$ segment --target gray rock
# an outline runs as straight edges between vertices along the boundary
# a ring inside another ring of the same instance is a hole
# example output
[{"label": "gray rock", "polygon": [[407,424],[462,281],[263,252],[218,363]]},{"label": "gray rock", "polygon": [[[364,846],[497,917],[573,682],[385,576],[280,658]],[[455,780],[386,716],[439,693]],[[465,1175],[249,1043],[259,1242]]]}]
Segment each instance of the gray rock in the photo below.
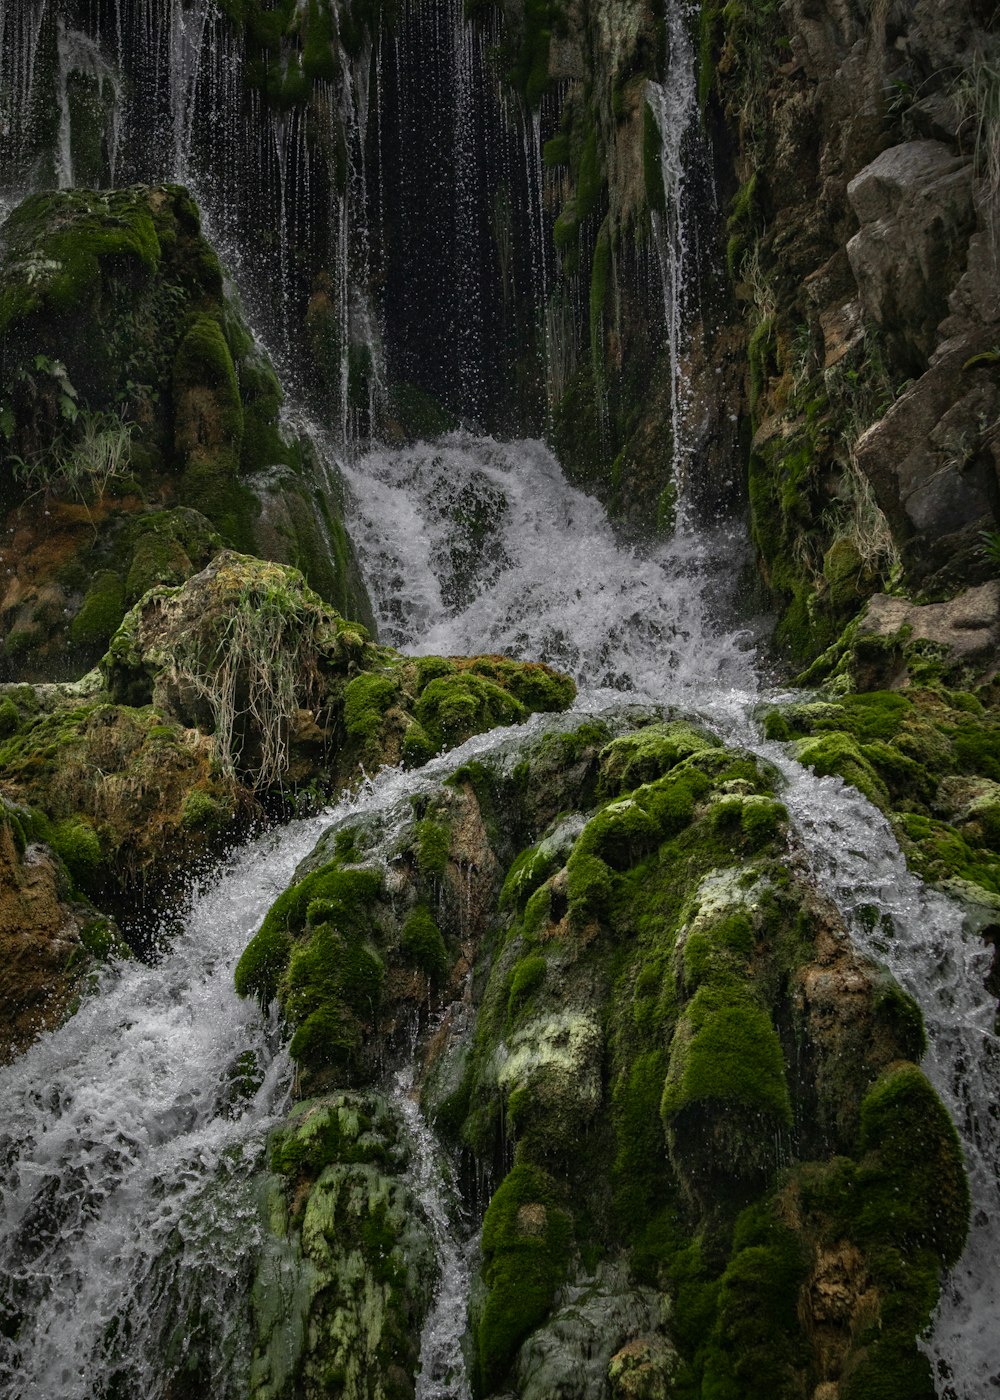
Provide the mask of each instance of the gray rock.
[{"label": "gray rock", "polygon": [[912,141],[884,151],[848,184],[848,197],[861,225],[847,250],[867,316],[882,329],[901,362],[922,369],[935,346],[936,329],[948,310],[947,297],[964,271],[969,237],[976,225],[971,166],[939,141]]},{"label": "gray rock", "polygon": [[612,1262],[598,1267],[593,1278],[563,1289],[559,1304],[545,1325],[532,1334],[519,1351],[516,1366],[517,1393],[521,1400],[606,1400],[611,1358],[630,1340],[654,1337],[660,1351],[676,1365],[676,1354],[661,1333],[661,1297],[653,1290],[632,1286],[626,1266]]},{"label": "gray rock", "polygon": [[1000,444],[997,439],[1000,402],[998,366],[992,362],[993,333],[988,329],[945,347],[933,366],[856,442],[855,460],[871,482],[878,503],[885,514],[911,580],[922,584],[935,577],[975,580],[984,576],[979,532],[996,529],[996,510],[1000,492]]}]

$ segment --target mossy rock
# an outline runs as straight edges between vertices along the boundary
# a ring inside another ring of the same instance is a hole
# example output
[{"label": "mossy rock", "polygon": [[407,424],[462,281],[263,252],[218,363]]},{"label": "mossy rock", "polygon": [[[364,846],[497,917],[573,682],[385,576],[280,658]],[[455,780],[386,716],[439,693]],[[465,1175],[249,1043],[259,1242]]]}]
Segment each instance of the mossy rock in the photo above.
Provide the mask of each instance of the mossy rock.
[{"label": "mossy rock", "polygon": [[476,1326],[478,1393],[487,1395],[499,1389],[521,1342],[547,1315],[559,1286],[566,1274],[573,1238],[572,1219],[561,1200],[555,1181],[546,1173],[533,1166],[516,1166],[504,1179],[493,1196],[482,1225],[483,1276],[487,1292]]},{"label": "mossy rock", "polygon": [[[106,192],[71,190],[32,197],[13,212],[5,227],[0,325],[0,507],[14,511],[20,533],[18,611],[0,619],[7,631],[6,658],[24,676],[66,675],[67,662],[90,661],[114,631],[120,611],[158,584],[177,585],[206,564],[222,544],[304,565],[328,597],[367,616],[370,611],[343,524],[343,505],[310,444],[285,437],[280,426],[281,387],[223,279],[217,256],[202,236],[197,206],[181,186],[165,185]],[[290,540],[264,526],[260,497],[245,475],[264,467],[288,473],[296,485],[287,498],[309,501]],[[31,510],[31,497],[40,491],[49,507],[44,516]]]}]

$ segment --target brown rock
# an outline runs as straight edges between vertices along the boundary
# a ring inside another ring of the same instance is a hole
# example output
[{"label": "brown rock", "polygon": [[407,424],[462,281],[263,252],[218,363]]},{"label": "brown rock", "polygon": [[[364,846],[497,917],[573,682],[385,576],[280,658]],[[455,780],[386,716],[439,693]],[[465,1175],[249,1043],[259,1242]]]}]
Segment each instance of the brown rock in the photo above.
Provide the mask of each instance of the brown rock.
[{"label": "brown rock", "polygon": [[87,917],[69,904],[65,873],[47,847],[32,844],[21,852],[7,805],[0,797],[0,1065],[6,1064],[29,1045],[41,1032],[59,1025],[71,1004],[78,977],[89,961],[80,939],[80,929]]},{"label": "brown rock", "polygon": [[981,681],[994,677],[1000,665],[1000,580],[994,580],[975,588],[967,589],[946,602],[920,605],[903,598],[877,595],[870,601],[861,621],[861,631],[885,637],[893,636],[903,628],[910,628],[910,640],[927,640],[946,648],[955,662],[967,664]]}]

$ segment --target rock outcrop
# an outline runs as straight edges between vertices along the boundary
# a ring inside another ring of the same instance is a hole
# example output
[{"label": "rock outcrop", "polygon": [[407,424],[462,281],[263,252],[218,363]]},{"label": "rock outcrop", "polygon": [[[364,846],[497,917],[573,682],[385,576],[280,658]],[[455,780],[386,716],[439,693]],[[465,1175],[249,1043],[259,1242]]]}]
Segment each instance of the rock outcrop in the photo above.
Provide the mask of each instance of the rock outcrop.
[{"label": "rock outcrop", "polygon": [[[647,725],[614,739],[602,723],[581,719],[520,747],[518,764],[487,755],[426,790],[403,824],[354,817],[332,829],[275,905],[236,969],[239,990],[278,1003],[289,1025],[304,1103],[271,1148],[271,1238],[256,1286],[259,1396],[299,1395],[290,1378],[336,1364],[348,1395],[413,1395],[399,1319],[414,1327],[429,1303],[418,1287],[420,1241],[403,1244],[380,1124],[392,1115],[375,1090],[386,1069],[419,1035],[424,1113],[445,1141],[461,1149],[466,1182],[491,1181],[466,1349],[477,1396],[653,1397],[716,1388],[744,1396],[866,1393],[905,1377],[908,1396],[933,1396],[929,1370],[914,1341],[930,1313],[938,1269],[962,1248],[968,1201],[955,1131],[915,1062],[923,1047],[920,1013],[888,977],[853,948],[835,909],[813,888],[765,766],[688,724],[647,715]],[[277,1288],[299,1300],[283,1354],[267,1300]],[[371,1307],[361,1328],[354,1298],[375,1295],[388,1266],[399,1283],[389,1310]],[[307,1228],[336,1199],[344,1213],[340,1233]],[[365,1235],[365,1211],[382,1223]],[[267,1357],[285,1354],[281,1376]]]},{"label": "rock outcrop", "polygon": [[792,0],[776,7],[703,6],[703,61],[714,56],[711,107],[737,136],[734,176],[738,188],[729,205],[729,262],[750,329],[747,396],[754,432],[749,478],[753,529],[766,583],[781,614],[777,639],[796,661],[807,663],[829,645],[870,595],[880,590],[901,565],[903,586],[933,596],[984,583],[996,568],[987,545],[1000,523],[1000,481],[994,442],[1000,381],[995,352],[1000,327],[995,281],[996,194],[985,153],[992,138],[991,76],[996,66],[996,37],[976,4],[898,6]]},{"label": "rock outcrop", "polygon": [[86,984],[88,973],[105,959],[129,955],[111,922],[99,914],[76,890],[71,872],[52,846],[60,847],[79,875],[93,856],[88,830],[82,823],[68,823],[54,829],[50,823],[0,796],[0,1067],[30,1046],[41,1032],[56,1027],[70,1013]]},{"label": "rock outcrop", "polygon": [[269,360],[252,336],[201,227],[199,211],[186,191],[174,185],[103,192],[71,190],[33,196],[12,212],[0,232],[4,290],[0,313],[0,506],[6,525],[0,612],[5,678],[40,679],[78,674],[101,655],[127,609],[155,583],[176,584],[203,567],[224,544],[304,567],[312,585],[346,614],[370,621],[367,599],[341,522],[316,510],[316,489],[327,482],[310,441],[285,437],[277,418],[283,395]]}]

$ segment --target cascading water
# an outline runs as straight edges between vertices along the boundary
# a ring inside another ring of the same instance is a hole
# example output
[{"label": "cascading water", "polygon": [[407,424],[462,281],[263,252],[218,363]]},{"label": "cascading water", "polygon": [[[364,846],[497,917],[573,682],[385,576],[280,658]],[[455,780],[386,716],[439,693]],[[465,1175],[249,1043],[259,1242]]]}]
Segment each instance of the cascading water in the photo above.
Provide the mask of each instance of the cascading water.
[{"label": "cascading water", "polygon": [[810,855],[816,879],[835,898],[859,947],[886,966],[922,1007],[929,1045],[923,1066],[960,1130],[972,1197],[970,1238],[965,1253],[947,1281],[927,1346],[944,1396],[974,1400],[1000,1390],[1000,1282],[996,1267],[1000,1229],[1000,1124],[996,1109],[1000,1079],[1000,1042],[994,1030],[996,1004],[985,988],[991,958],[985,943],[966,932],[961,905],[926,887],[909,872],[887,821],[857,791],[835,778],[818,778],[789,759],[775,744],[762,751],[783,770],[788,785],[786,799],[793,821]]},{"label": "cascading water", "polygon": [[[752,711],[762,698],[750,635],[718,626],[725,577],[733,584],[732,555],[725,556],[725,541],[685,532],[643,558],[617,544],[600,507],[565,482],[553,457],[541,443],[500,444],[457,434],[402,452],[376,451],[356,464],[349,476],[357,496],[350,525],[370,579],[379,625],[395,644],[417,653],[495,651],[547,660],[574,673],[583,686],[578,705],[608,703],[608,688],[654,704],[679,704],[702,713],[726,741],[751,748],[781,768],[787,784],[785,799],[820,886],[837,900],[859,946],[887,966],[923,1009],[928,1033],[927,1071],[955,1119],[964,1146],[973,1198],[972,1230],[966,1252],[947,1283],[927,1346],[944,1396],[984,1400],[1000,1386],[1000,1284],[994,1264],[1000,1247],[1000,1133],[994,1107],[1000,1095],[1000,1044],[993,1030],[995,1002],[984,986],[989,960],[985,944],[964,931],[962,908],[910,875],[888,824],[866,799],[838,779],[820,779],[761,738]],[[892,935],[868,916],[873,908],[891,919]]]},{"label": "cascading water", "polygon": [[256,843],[234,857],[226,879],[193,896],[183,929],[162,961],[151,967],[129,962],[109,972],[60,1032],[45,1037],[0,1076],[0,1316],[0,1393],[18,1400],[68,1400],[112,1393],[158,1394],[164,1361],[186,1362],[215,1394],[237,1394],[247,1361],[246,1314],[232,1302],[246,1293],[258,1222],[251,1182],[267,1133],[287,1104],[291,1075],[273,1028],[233,991],[232,965],[264,913],[322,828],[318,818]]},{"label": "cascading water", "polygon": [[366,573],[381,635],[406,650],[452,654],[492,651],[544,659],[573,673],[590,690],[611,689],[650,699],[704,707],[728,704],[755,691],[751,631],[733,633],[712,620],[722,614],[726,590],[737,583],[743,546],[738,526],[720,527],[716,536],[687,534],[642,553],[619,545],[599,503],[567,484],[551,451],[541,442],[503,443],[457,434],[403,451],[374,450],[347,470],[355,500],[348,523]]}]

